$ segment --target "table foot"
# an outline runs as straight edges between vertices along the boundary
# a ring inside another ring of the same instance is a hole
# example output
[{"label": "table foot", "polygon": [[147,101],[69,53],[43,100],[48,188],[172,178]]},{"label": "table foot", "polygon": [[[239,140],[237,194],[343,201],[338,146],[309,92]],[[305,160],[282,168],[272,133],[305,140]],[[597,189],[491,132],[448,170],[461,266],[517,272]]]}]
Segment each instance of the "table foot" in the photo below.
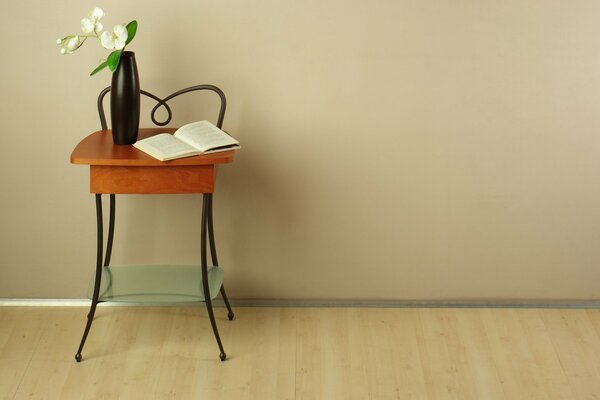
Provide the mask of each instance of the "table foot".
[{"label": "table foot", "polygon": [[225,361],[226,357],[226,354],[223,352],[221,352],[219,356],[219,357],[222,362]]},{"label": "table foot", "polygon": [[82,361],[82,357],[81,353],[77,353],[75,356],[75,360],[78,362],[81,362]]}]

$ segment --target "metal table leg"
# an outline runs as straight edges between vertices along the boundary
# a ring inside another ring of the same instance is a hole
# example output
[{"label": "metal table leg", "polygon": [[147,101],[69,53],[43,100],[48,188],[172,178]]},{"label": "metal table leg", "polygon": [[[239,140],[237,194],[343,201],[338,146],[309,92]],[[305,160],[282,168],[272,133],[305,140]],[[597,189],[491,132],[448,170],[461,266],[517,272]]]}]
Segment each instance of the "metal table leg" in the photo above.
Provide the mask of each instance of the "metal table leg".
[{"label": "metal table leg", "polygon": [[213,331],[220,350],[220,354],[219,356],[222,362],[226,359],[226,354],[223,347],[219,334],[214,315],[209,287],[207,266],[206,241],[206,236],[208,228],[208,217],[210,209],[210,205],[212,194],[203,194],[203,203],[201,223],[201,262],[202,280],[204,296],[206,306]]},{"label": "metal table leg", "polygon": [[83,359],[81,353],[89,332],[94,316],[98,302],[101,279],[103,260],[103,229],[102,206],[101,194],[95,194],[96,205],[97,227],[97,250],[96,271],[94,289],[90,310],[87,316],[87,323],[77,352],[75,356],[76,361],[79,362]]},{"label": "metal table leg", "polygon": [[[209,200],[208,221],[209,244],[210,243],[211,256],[212,262],[214,266],[218,266],[218,262],[214,235],[213,222],[213,197],[211,193]],[[224,288],[224,284],[222,284],[220,290],[221,295],[223,299],[228,310],[228,319],[233,321],[234,315],[231,307],[229,302]]]}]

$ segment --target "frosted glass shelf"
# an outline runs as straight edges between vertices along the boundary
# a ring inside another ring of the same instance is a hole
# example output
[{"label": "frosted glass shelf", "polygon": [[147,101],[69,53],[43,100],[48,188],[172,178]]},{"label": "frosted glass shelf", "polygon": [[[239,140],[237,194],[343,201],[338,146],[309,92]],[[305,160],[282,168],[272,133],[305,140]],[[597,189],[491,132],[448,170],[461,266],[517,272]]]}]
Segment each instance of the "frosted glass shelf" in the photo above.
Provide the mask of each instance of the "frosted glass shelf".
[{"label": "frosted glass shelf", "polygon": [[[143,303],[172,303],[205,301],[202,283],[201,266],[143,265],[129,265],[127,266],[111,266],[102,268],[102,277],[99,297],[100,301],[128,302]],[[224,273],[222,268],[212,265],[208,270],[209,291],[212,300],[218,294],[222,284]],[[94,277],[92,277],[88,289],[88,298],[92,299],[94,286]]]}]

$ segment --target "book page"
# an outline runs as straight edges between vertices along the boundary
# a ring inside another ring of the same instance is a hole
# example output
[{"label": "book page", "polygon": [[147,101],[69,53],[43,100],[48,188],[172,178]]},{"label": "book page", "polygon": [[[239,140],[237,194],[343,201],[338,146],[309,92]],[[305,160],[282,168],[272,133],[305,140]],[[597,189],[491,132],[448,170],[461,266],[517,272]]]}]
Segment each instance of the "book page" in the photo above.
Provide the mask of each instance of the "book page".
[{"label": "book page", "polygon": [[194,155],[198,153],[198,150],[167,133],[163,134],[159,134],[139,141],[134,144],[135,147],[143,151],[160,160],[167,160],[177,158],[188,155]]},{"label": "book page", "polygon": [[220,147],[239,144],[238,141],[207,121],[200,121],[185,125],[178,129],[174,136],[180,139],[190,145],[195,147],[201,151],[205,152],[215,148]]}]

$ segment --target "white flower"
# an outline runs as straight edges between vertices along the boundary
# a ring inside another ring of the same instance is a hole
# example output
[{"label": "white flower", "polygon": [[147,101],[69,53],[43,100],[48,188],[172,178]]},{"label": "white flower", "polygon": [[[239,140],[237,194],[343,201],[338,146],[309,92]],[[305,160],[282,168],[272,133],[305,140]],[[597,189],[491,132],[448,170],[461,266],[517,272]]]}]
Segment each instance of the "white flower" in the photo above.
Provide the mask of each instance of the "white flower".
[{"label": "white flower", "polygon": [[75,35],[76,36],[69,36],[61,40],[61,39],[57,40],[57,44],[59,44],[62,46],[60,50],[61,54],[70,54],[72,53],[80,47],[82,43],[81,39],[79,36]]},{"label": "white flower", "polygon": [[101,38],[101,43],[103,47],[110,50],[114,49],[119,50],[124,48],[128,37],[128,33],[126,28],[122,25],[116,25],[113,29],[112,33],[106,31],[102,33]]},{"label": "white flower", "polygon": [[81,21],[81,27],[82,31],[86,34],[98,33],[102,31],[103,27],[103,26],[99,21],[95,21],[89,18],[83,18]]},{"label": "white flower", "polygon": [[91,11],[89,15],[92,20],[97,21],[104,17],[105,13],[104,12],[101,8],[96,7]]},{"label": "white flower", "polygon": [[104,11],[101,9],[96,7],[89,13],[87,18],[83,18],[81,21],[81,27],[82,31],[86,34],[98,33],[102,31],[103,25],[99,21],[104,15]]}]

